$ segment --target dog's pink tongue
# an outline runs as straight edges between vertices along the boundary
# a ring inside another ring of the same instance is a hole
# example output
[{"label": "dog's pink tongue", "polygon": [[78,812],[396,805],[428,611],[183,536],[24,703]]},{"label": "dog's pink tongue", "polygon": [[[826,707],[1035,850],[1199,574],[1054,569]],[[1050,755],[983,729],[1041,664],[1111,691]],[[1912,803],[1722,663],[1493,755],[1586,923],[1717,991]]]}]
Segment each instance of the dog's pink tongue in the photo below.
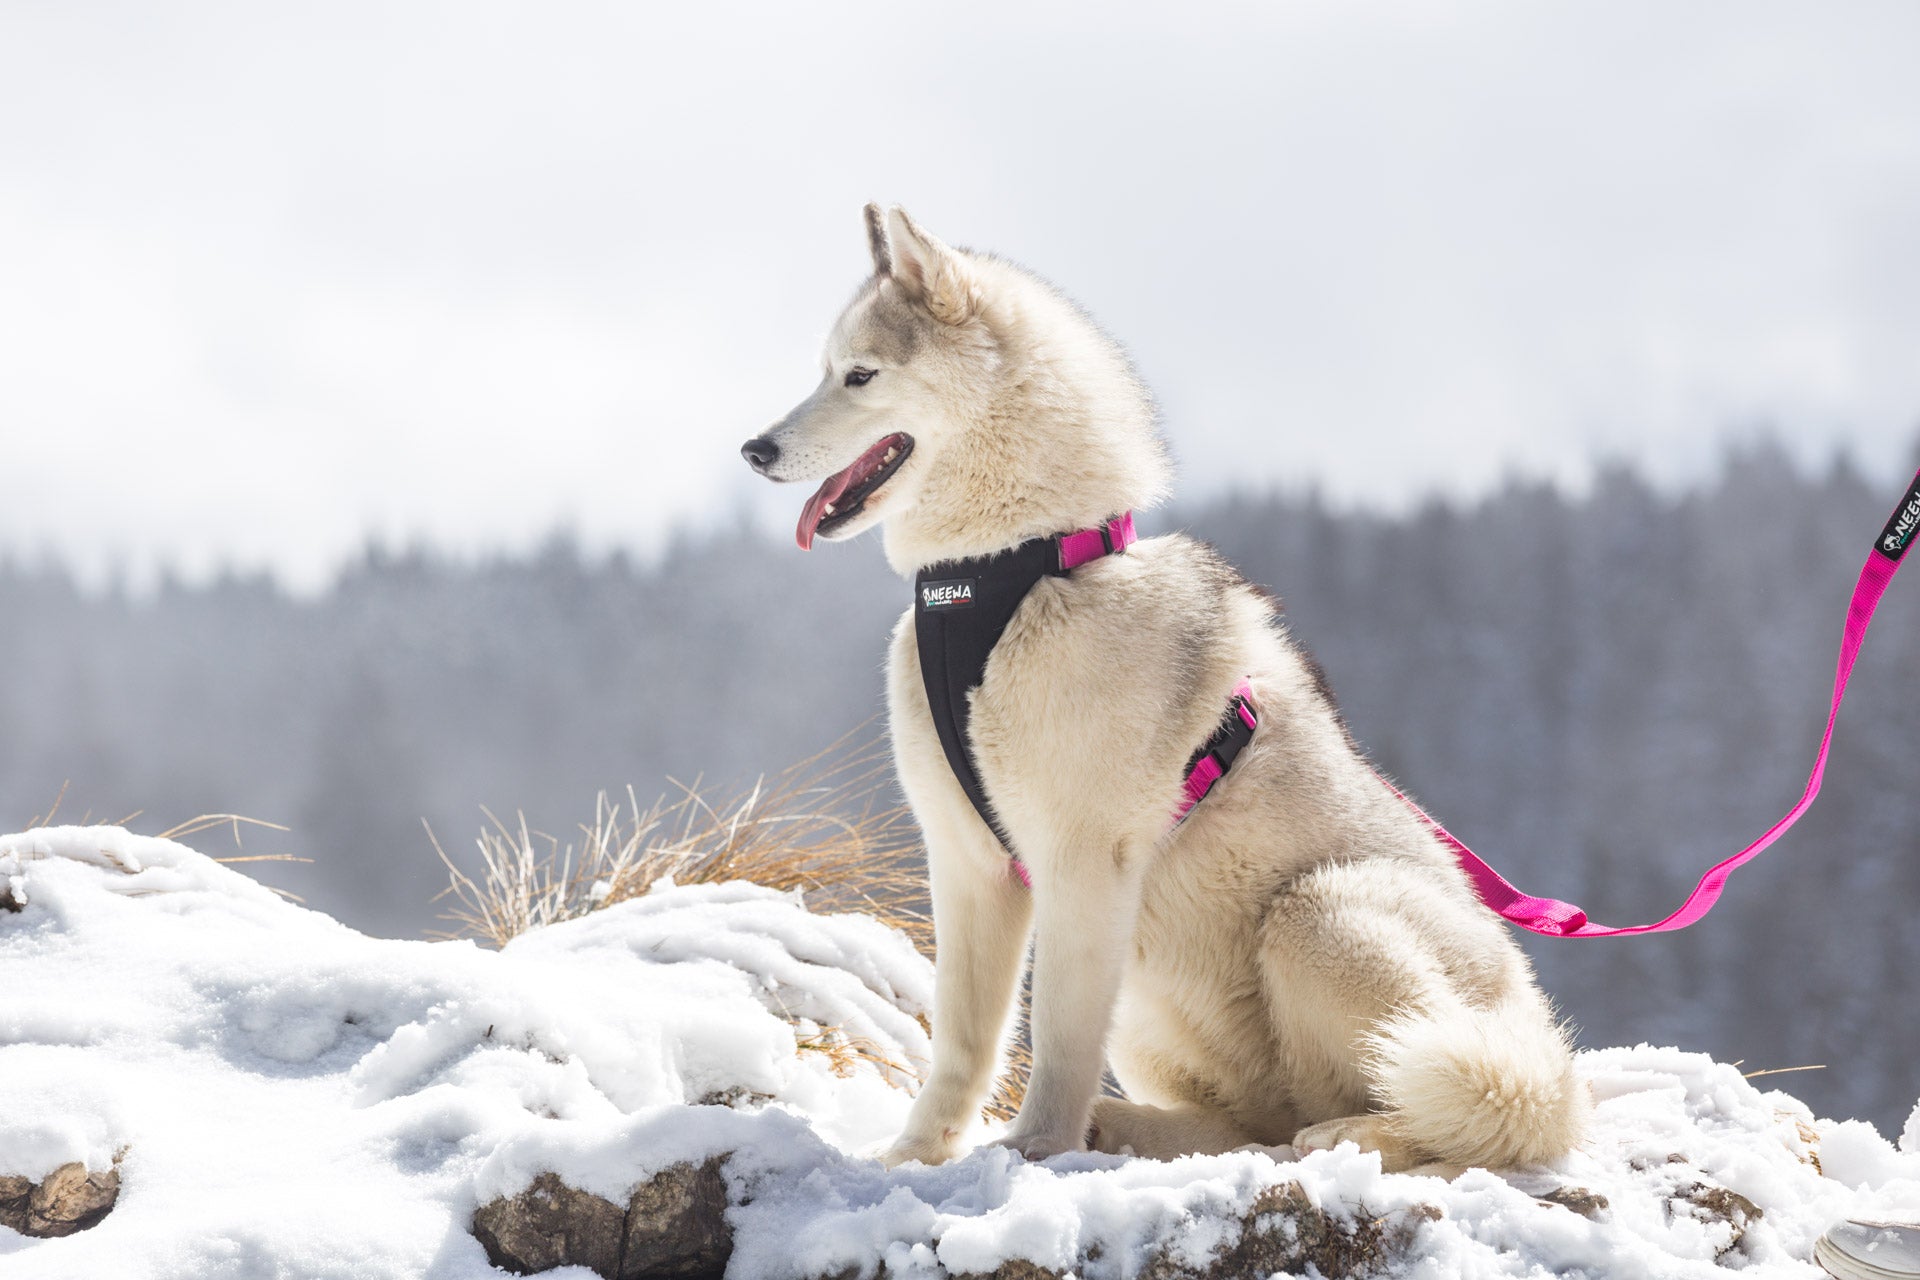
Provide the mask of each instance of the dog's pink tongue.
[{"label": "dog's pink tongue", "polygon": [[829,477],[804,506],[796,532],[796,539],[801,549],[810,550],[815,533],[828,505],[835,502],[860,479],[870,475],[882,465],[886,452],[893,447],[897,437],[889,436],[877,442],[845,469]]},{"label": "dog's pink tongue", "polygon": [[840,498],[851,485],[853,473],[860,464],[857,460],[852,466],[829,477],[804,505],[796,531],[796,540],[801,550],[810,550],[818,526],[823,516],[825,507]]}]

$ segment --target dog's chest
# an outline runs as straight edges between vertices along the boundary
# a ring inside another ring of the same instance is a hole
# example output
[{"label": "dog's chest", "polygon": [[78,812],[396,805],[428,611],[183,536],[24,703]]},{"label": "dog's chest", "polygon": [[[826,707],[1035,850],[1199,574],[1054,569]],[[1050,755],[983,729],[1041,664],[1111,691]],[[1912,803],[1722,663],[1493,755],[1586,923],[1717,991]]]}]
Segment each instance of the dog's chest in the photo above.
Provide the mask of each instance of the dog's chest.
[{"label": "dog's chest", "polygon": [[915,648],[928,711],[948,765],[976,811],[1010,853],[1015,845],[988,794],[972,732],[976,692],[985,682],[990,662],[1014,619],[1041,580],[1061,572],[1059,553],[1051,540],[1024,544],[1000,555],[977,560],[953,562],[922,570],[916,579],[913,621]]}]

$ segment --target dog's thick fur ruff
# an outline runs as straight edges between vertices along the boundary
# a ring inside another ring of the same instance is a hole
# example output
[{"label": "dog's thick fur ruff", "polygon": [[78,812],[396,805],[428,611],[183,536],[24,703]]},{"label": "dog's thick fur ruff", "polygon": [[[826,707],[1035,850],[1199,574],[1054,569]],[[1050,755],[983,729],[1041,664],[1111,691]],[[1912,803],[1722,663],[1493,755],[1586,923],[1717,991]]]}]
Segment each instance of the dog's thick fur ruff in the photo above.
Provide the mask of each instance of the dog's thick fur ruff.
[{"label": "dog's thick fur ruff", "polygon": [[[1033,954],[1033,1076],[1006,1144],[1036,1158],[1086,1146],[1159,1158],[1257,1144],[1316,1149],[1348,1139],[1380,1152],[1388,1169],[1550,1162],[1580,1143],[1591,1105],[1566,1037],[1503,922],[1480,903],[1452,856],[1375,775],[1346,732],[1312,659],[1290,639],[1269,602],[1201,544],[1173,534],[1036,585],[992,654],[972,702],[971,739],[985,790],[1033,876],[1029,893],[950,771],[926,706],[910,610],[894,634],[886,677],[898,776],[926,837],[938,952],[932,1071],[888,1160],[943,1161],[959,1152],[994,1077],[1029,939]],[[867,209],[875,271],[833,328],[821,387],[763,437],[778,454],[759,468],[774,479],[820,482],[893,431],[914,437],[909,459],[828,537],[844,538],[883,522],[888,559],[901,573],[1095,523],[1163,497],[1169,473],[1149,398],[1116,344],[1050,286],[1006,261],[946,247],[903,213]],[[1213,731],[1240,677],[1250,677],[1261,725],[1251,745],[1185,823],[1168,832],[1188,756]],[[1127,1100],[1096,1097],[1109,1062]]]}]

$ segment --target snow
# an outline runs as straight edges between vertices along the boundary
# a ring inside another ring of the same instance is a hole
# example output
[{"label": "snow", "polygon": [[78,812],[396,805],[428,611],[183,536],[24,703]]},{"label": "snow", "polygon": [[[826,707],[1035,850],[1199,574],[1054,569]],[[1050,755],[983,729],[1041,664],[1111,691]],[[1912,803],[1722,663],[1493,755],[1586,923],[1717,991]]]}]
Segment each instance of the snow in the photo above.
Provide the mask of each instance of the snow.
[{"label": "snow", "polygon": [[[900,1128],[909,1101],[901,1069],[924,1066],[933,971],[904,938],[863,916],[814,916],[798,897],[743,883],[675,886],[522,936],[497,953],[468,943],[368,939],[180,845],[93,826],[0,836],[0,883],[24,908],[0,914],[0,1173],[39,1178],[69,1160],[100,1169],[121,1156],[121,1198],[102,1223],[68,1239],[32,1240],[0,1227],[0,1272],[12,1280],[80,1275],[462,1277],[497,1276],[468,1230],[475,1206],[552,1170],[570,1185],[616,1200],[666,1165],[729,1153],[735,1277],[918,1276],[989,1270],[1014,1257],[1092,1278],[1132,1276],[1156,1253],[1199,1267],[1233,1243],[1261,1190],[1291,1181],[1331,1214],[1368,1221],[1414,1205],[1438,1206],[1402,1271],[1409,1276],[1709,1275],[1731,1265],[1765,1275],[1818,1276],[1806,1260],[1819,1233],[1838,1219],[1920,1214],[1920,1106],[1896,1145],[1860,1121],[1833,1122],[1701,1055],[1645,1046],[1583,1053],[1599,1107],[1594,1141],[1552,1169],[1440,1180],[1381,1174],[1377,1159],[1348,1147],[1295,1161],[1285,1148],[1160,1162],[1086,1153],[1033,1164],[995,1147],[939,1168],[882,1169],[870,1156]],[[1724,1215],[1690,1211],[1684,1193],[1701,1184],[1738,1193],[1764,1211],[1740,1239]],[[1534,1197],[1562,1186],[1597,1192],[1611,1203],[1594,1221]],[[836,1039],[871,1051],[849,1061],[801,1048]]]}]

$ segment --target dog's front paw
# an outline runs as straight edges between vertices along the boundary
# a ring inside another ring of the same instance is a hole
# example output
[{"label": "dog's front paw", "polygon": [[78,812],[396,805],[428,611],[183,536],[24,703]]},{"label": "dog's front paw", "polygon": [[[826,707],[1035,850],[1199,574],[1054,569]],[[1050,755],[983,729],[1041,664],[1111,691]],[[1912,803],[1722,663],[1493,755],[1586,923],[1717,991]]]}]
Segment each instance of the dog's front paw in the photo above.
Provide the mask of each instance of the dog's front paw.
[{"label": "dog's front paw", "polygon": [[960,1153],[957,1130],[948,1129],[933,1137],[905,1133],[879,1155],[879,1159],[888,1168],[911,1162],[933,1165],[942,1164]]}]

